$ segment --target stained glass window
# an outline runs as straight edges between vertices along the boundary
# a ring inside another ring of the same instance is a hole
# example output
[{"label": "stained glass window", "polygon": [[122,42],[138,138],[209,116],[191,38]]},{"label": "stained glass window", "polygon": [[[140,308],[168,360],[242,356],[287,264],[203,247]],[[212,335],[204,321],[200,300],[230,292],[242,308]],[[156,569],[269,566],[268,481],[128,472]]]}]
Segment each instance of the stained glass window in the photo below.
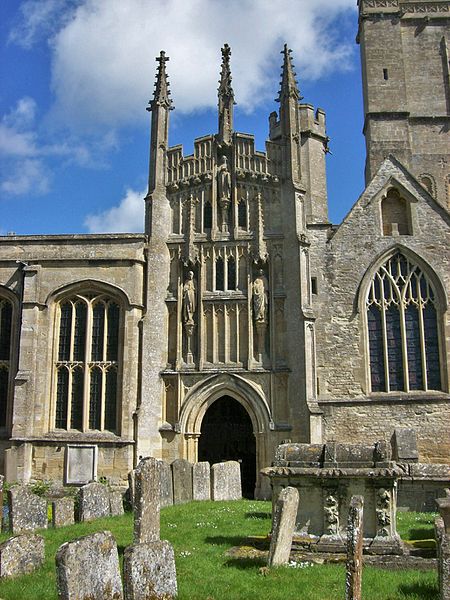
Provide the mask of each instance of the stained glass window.
[{"label": "stained glass window", "polygon": [[405,256],[401,252],[397,252],[382,265],[372,280],[367,297],[367,314],[371,388],[373,392],[392,391],[437,390],[441,388],[438,330],[437,314],[433,287],[423,271]]},{"label": "stained glass window", "polygon": [[9,394],[9,383],[12,333],[12,305],[10,301],[6,299],[0,299],[0,427],[5,427],[7,422],[7,410]]}]

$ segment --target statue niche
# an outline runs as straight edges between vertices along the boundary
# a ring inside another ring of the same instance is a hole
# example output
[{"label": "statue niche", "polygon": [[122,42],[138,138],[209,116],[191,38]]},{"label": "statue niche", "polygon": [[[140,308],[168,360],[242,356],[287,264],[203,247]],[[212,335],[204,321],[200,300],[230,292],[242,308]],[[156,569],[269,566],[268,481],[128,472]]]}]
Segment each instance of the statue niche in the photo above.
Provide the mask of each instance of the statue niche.
[{"label": "statue niche", "polygon": [[221,211],[222,232],[228,232],[228,214],[231,201],[231,175],[227,163],[227,157],[223,155],[217,172],[217,186],[218,200]]},{"label": "statue niche", "polygon": [[186,363],[192,367],[194,364],[192,348],[192,338],[195,325],[194,321],[194,317],[196,310],[196,289],[194,279],[194,271],[189,271],[186,279],[183,285],[182,302],[182,314],[186,335]]},{"label": "statue niche", "polygon": [[253,315],[257,336],[257,359],[258,363],[262,364],[263,360],[266,333],[268,323],[269,287],[268,280],[263,270],[260,269],[252,284],[252,295]]}]

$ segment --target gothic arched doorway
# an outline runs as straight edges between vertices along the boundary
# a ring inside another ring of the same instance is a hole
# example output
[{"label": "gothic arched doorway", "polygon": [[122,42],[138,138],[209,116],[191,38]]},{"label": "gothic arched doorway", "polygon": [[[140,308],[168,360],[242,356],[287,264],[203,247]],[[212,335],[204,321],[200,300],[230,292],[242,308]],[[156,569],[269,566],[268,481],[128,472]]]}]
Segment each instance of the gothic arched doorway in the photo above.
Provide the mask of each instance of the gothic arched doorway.
[{"label": "gothic arched doorway", "polygon": [[207,410],[202,421],[201,430],[198,446],[198,461],[207,461],[211,464],[231,460],[239,461],[241,465],[242,488],[244,497],[254,498],[254,494],[256,478],[256,443],[251,420],[246,410],[240,403],[230,396],[223,396],[214,402]]}]

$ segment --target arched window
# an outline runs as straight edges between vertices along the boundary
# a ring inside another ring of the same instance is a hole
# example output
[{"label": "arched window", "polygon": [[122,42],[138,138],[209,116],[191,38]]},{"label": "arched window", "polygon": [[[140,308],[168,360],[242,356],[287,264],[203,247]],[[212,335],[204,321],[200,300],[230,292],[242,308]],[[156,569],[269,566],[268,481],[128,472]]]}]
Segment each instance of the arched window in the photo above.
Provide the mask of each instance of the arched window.
[{"label": "arched window", "polygon": [[241,199],[238,204],[238,227],[242,229],[247,229],[247,209],[246,202],[244,198],[241,198]]},{"label": "arched window", "polygon": [[60,429],[95,430],[107,430],[116,432],[118,428],[117,407],[117,383],[119,368],[119,343],[120,307],[115,301],[102,294],[96,295],[80,295],[62,301],[58,307],[58,349],[56,365],[56,396],[55,427]]},{"label": "arched window", "polygon": [[235,260],[233,256],[229,256],[227,262],[227,290],[235,290],[237,286],[236,277],[236,264]]},{"label": "arched window", "polygon": [[419,176],[419,180],[422,185],[432,197],[435,195],[435,184],[433,179],[431,175],[425,174],[423,174]]},{"label": "arched window", "polygon": [[438,332],[438,319],[435,301],[435,294],[432,285],[422,270],[401,253],[397,252],[382,265],[375,275],[370,285],[367,297],[367,314],[371,383],[372,392],[408,391],[415,390],[441,390]]},{"label": "arched window", "polygon": [[203,224],[204,231],[205,230],[210,230],[212,227],[212,206],[210,201],[206,201],[204,205]]},{"label": "arched window", "polygon": [[410,209],[408,202],[402,197],[401,197],[397,189],[390,189],[381,204],[382,215],[383,236],[407,235],[411,235],[412,233]]},{"label": "arched window", "polygon": [[216,261],[216,279],[215,284],[216,282],[215,289],[218,291],[224,291],[225,287],[224,280],[224,262],[223,257],[219,256]]},{"label": "arched window", "polygon": [[5,427],[7,423],[7,412],[9,392],[11,349],[12,315],[13,311],[11,302],[4,298],[0,298],[0,427]]}]

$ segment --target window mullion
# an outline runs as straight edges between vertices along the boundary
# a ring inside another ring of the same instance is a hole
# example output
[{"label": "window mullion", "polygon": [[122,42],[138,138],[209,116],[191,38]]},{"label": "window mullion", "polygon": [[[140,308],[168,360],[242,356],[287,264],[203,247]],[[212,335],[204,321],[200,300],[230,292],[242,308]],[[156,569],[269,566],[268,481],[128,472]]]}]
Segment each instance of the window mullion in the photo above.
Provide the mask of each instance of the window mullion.
[{"label": "window mullion", "polygon": [[107,340],[108,330],[108,303],[104,302],[104,313],[103,334],[103,347],[102,358],[103,362],[107,362],[107,344],[108,338]]},{"label": "window mullion", "polygon": [[85,349],[84,364],[84,382],[83,405],[83,432],[87,431],[89,428],[89,418],[90,396],[90,375],[91,377],[90,368],[91,357],[92,337],[92,329],[93,325],[92,312],[92,301],[90,301],[87,306]]},{"label": "window mullion", "polygon": [[[75,334],[76,314],[76,310],[75,303],[71,302],[71,327],[70,342],[69,359],[70,363],[74,361],[74,352]],[[61,324],[61,304],[60,306],[60,326]]]},{"label": "window mullion", "polygon": [[389,368],[388,345],[387,333],[386,320],[386,303],[384,293],[384,280],[379,277],[380,287],[381,316],[382,326],[383,348],[384,362],[385,382],[386,392],[390,392]]},{"label": "window mullion", "polygon": [[420,296],[420,291],[419,294],[418,308],[419,318],[419,327],[420,339],[421,363],[423,382],[423,389],[428,391],[427,368],[427,361],[425,343],[425,336],[423,315],[424,305]]},{"label": "window mullion", "polygon": [[404,391],[409,392],[409,375],[408,364],[407,343],[406,336],[405,313],[405,301],[403,297],[400,297],[399,302],[400,324],[401,340],[402,356],[402,360],[404,375],[403,381],[404,387]]},{"label": "window mullion", "polygon": [[73,374],[73,367],[71,366],[68,370],[68,386],[67,409],[67,419],[66,426],[67,430],[71,429],[72,405],[72,396]]},{"label": "window mullion", "polygon": [[102,375],[101,393],[100,410],[100,430],[104,432],[105,426],[105,422],[104,424],[105,419],[106,389],[106,378],[107,368],[103,365],[101,369]]}]

